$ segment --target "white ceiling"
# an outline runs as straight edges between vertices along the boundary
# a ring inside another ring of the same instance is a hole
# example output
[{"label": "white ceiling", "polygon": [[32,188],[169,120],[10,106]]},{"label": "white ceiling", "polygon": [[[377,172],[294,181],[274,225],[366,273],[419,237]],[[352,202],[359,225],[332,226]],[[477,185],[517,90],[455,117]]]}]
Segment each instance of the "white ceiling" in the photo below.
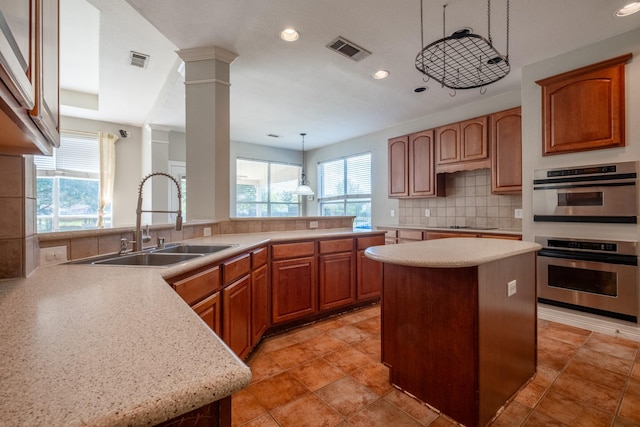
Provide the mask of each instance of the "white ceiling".
[{"label": "white ceiling", "polygon": [[[146,122],[169,129],[184,129],[184,98],[183,79],[178,70],[180,62],[174,50],[216,45],[239,54],[231,66],[231,140],[300,149],[300,132],[306,132],[305,147],[309,149],[373,132],[441,110],[519,89],[521,67],[640,27],[640,13],[624,18],[614,18],[614,11],[626,0],[559,0],[511,1],[509,54],[511,73],[504,79],[487,87],[483,96],[478,89],[460,90],[453,97],[435,81],[424,82],[414,63],[420,44],[420,0],[272,0],[268,1],[246,0],[61,0],[61,88],[99,96],[98,110],[63,106],[62,114],[140,126]],[[446,35],[462,27],[471,27],[476,34],[487,36],[487,2],[478,0],[448,0]],[[442,37],[442,0],[424,0],[425,45]],[[358,63],[327,49],[324,45],[340,35],[373,53]],[[505,54],[505,20],[506,0],[493,0],[491,34],[495,48]],[[130,50],[151,55],[146,69],[128,65]],[[283,42],[278,35],[285,26],[294,26],[302,35],[296,43]],[[370,74],[379,69],[388,69],[392,75],[384,80],[373,80]],[[419,86],[428,86],[428,91],[418,94],[412,90]],[[282,135],[276,140],[267,134]]]}]

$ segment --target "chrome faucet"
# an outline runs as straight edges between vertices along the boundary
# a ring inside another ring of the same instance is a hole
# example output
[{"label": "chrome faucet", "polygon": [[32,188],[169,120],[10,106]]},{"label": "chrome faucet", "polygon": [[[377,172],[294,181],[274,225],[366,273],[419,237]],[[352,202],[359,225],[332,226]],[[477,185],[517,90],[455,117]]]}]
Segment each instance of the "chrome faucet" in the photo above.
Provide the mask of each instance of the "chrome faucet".
[{"label": "chrome faucet", "polygon": [[[133,252],[140,251],[143,249],[143,239],[141,227],[141,215],[143,212],[150,213],[177,213],[175,228],[178,231],[182,230],[181,191],[178,181],[172,176],[163,172],[154,172],[144,177],[139,185],[138,192],[138,199],[136,213],[136,220],[135,239],[133,243]],[[170,179],[175,184],[177,191],[178,203],[178,207],[176,211],[162,210],[142,210],[142,192],[144,183],[153,176],[164,176]],[[147,240],[151,240],[149,236]]]}]

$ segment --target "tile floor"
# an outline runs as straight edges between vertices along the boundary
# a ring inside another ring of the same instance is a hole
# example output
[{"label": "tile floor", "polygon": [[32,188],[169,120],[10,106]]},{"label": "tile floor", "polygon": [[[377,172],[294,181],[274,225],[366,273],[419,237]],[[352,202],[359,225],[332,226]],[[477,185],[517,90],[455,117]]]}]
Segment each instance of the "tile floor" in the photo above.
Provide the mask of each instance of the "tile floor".
[{"label": "tile floor", "polygon": [[[452,426],[456,424],[394,388],[388,383],[388,369],[380,363],[380,308],[376,305],[349,313],[264,340],[247,361],[253,372],[253,380],[249,387],[235,394],[232,399],[233,427],[355,427]],[[556,323],[538,320],[538,372],[533,381],[520,391],[491,426],[591,426],[640,427],[640,343],[621,339]]]}]

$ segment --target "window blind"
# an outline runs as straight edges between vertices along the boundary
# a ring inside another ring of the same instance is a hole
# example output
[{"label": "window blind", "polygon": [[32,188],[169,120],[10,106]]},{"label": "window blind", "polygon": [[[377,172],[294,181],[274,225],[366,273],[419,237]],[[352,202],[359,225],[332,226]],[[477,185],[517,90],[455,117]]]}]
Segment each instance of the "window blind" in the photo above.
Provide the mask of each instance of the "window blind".
[{"label": "window blind", "polygon": [[34,162],[38,170],[47,171],[76,172],[80,172],[92,174],[99,174],[100,168],[99,157],[98,134],[72,134],[62,133],[60,147],[53,149],[53,156],[34,156]]}]

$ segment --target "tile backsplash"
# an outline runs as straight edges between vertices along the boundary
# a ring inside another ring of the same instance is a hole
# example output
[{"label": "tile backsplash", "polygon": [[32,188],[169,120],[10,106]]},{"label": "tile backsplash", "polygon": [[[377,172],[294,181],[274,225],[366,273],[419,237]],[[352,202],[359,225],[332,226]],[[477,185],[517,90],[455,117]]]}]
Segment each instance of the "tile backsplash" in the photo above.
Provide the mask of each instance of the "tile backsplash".
[{"label": "tile backsplash", "polygon": [[[483,227],[495,227],[505,229],[521,229],[523,220],[514,218],[515,209],[522,209],[522,194],[513,194],[501,195],[491,194],[491,169],[480,169],[480,170],[451,173],[446,175],[446,197],[441,197],[418,199],[399,199],[399,225],[416,225],[438,227],[460,226]],[[425,217],[425,209],[430,209],[430,217]]]}]

